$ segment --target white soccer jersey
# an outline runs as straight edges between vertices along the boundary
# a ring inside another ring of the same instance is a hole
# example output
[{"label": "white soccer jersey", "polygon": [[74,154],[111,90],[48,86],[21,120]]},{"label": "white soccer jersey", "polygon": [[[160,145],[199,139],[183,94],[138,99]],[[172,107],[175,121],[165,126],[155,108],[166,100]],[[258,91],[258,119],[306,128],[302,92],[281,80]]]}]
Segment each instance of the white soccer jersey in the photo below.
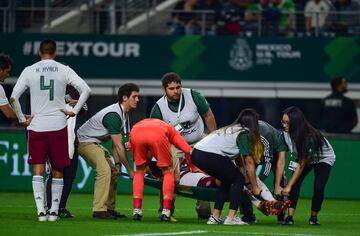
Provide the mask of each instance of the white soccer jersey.
[{"label": "white soccer jersey", "polygon": [[[70,85],[77,89],[80,93],[80,97],[77,104],[72,110],[74,113],[78,113],[85,102],[90,93],[90,89],[88,86],[71,68],[53,60],[42,60],[34,64],[25,68],[21,74],[13,90],[11,97],[17,101],[23,92],[28,88],[30,89],[31,111],[33,118],[27,129],[39,132],[46,131],[54,131],[59,130],[65,127],[67,122],[65,114],[59,110],[65,109],[65,101],[66,85]],[[21,119],[22,111],[19,116],[17,113],[19,119]]]},{"label": "white soccer jersey", "polygon": [[8,100],[6,96],[5,92],[1,84],[0,85],[0,106],[2,106],[8,104]]},{"label": "white soccer jersey", "polygon": [[194,148],[201,151],[218,154],[222,156],[226,156],[232,159],[236,158],[240,152],[239,148],[237,144],[237,138],[240,133],[248,129],[242,127],[238,125],[231,126],[226,129],[223,128],[215,131],[208,135],[197,143],[195,144]]},{"label": "white soccer jersey", "polygon": [[[168,102],[165,96],[164,96],[157,101],[160,110],[164,121],[171,124],[171,125],[176,126],[179,122],[183,126],[184,130],[181,133],[182,137],[190,144],[194,143],[201,139],[204,132],[204,124],[199,113],[196,105],[192,98],[191,89],[182,88],[182,99],[183,99],[182,103],[186,105],[183,108],[179,113],[172,111],[169,107]],[[179,104],[180,109],[182,104]]]}]

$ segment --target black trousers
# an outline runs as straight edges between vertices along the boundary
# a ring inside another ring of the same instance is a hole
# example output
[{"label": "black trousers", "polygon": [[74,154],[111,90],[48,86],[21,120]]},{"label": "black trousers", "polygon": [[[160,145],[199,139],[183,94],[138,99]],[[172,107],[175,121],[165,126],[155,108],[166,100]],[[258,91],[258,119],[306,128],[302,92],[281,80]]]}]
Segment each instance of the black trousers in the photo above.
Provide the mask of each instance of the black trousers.
[{"label": "black trousers", "polygon": [[321,211],[321,206],[324,199],[325,186],[326,186],[332,166],[326,163],[318,163],[316,164],[307,164],[304,169],[299,178],[293,186],[290,193],[289,200],[291,200],[291,205],[290,207],[295,209],[299,198],[302,183],[305,178],[310,172],[312,170],[314,170],[314,187],[312,201],[312,205],[311,210],[317,212]]},{"label": "black trousers", "polygon": [[222,183],[217,193],[215,204],[214,208],[218,210],[222,210],[225,202],[228,198],[230,200],[230,204],[229,208],[233,210],[237,210],[239,206],[240,202],[240,196],[243,190],[244,182],[245,180],[238,167],[227,157],[194,149],[191,155],[193,164],[209,175],[219,179]]},{"label": "black trousers", "polygon": [[[73,183],[75,179],[77,171],[78,165],[78,155],[77,146],[76,144],[74,153],[69,166],[63,168],[63,176],[64,184],[60,202],[59,207],[59,209],[62,209],[66,208],[67,201],[72,189]],[[47,206],[49,210],[51,207],[51,201],[52,197],[51,193],[51,189],[52,177],[50,173],[46,185],[46,190]]]}]

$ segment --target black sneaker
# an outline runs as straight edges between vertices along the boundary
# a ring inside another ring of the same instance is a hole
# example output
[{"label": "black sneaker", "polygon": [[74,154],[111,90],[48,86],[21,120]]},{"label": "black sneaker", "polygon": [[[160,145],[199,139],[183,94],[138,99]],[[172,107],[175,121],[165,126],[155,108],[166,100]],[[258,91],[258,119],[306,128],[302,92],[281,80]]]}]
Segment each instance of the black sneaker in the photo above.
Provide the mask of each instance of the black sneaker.
[{"label": "black sneaker", "polygon": [[283,213],[281,213],[277,215],[277,223],[280,224],[284,224],[285,220],[285,214]]},{"label": "black sneaker", "polygon": [[252,223],[256,223],[256,217],[253,213],[252,215],[245,215],[242,217],[241,218],[242,221],[250,224]]},{"label": "black sneaker", "polygon": [[116,217],[117,218],[127,218],[127,216],[123,214],[122,214],[119,212],[115,210],[107,210],[108,213]]},{"label": "black sneaker", "polygon": [[166,216],[168,215],[162,214],[160,216],[160,221],[165,222],[169,222],[170,221],[170,217]]},{"label": "black sneaker", "polygon": [[75,216],[69,211],[65,208],[61,209],[59,209],[59,217],[62,218],[74,218]]},{"label": "black sneaker", "polygon": [[103,219],[116,220],[117,218],[117,217],[113,215],[106,211],[94,211],[92,217],[95,219]]},{"label": "black sneaker", "polygon": [[309,220],[309,224],[312,225],[316,226],[320,226],[320,224],[317,218],[317,216],[311,216]]},{"label": "black sneaker", "polygon": [[293,225],[294,223],[293,217],[291,216],[287,216],[283,224],[284,225]]}]

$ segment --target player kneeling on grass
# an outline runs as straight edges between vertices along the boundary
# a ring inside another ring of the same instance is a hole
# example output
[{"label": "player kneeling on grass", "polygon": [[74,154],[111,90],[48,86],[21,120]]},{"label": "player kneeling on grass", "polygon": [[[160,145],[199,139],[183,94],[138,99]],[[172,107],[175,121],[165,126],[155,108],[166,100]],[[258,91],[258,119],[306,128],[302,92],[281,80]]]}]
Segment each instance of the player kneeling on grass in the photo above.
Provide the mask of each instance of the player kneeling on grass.
[{"label": "player kneeling on grass", "polygon": [[170,145],[172,144],[185,153],[187,159],[191,164],[190,155],[191,148],[173,126],[157,119],[145,119],[133,126],[130,134],[129,149],[132,153],[136,167],[136,171],[133,180],[133,197],[134,209],[133,220],[142,220],[142,203],[144,187],[144,177],[148,166],[151,161],[151,156],[155,157],[157,161],[157,166],[162,170],[163,176],[163,183],[162,187],[163,193],[163,208],[160,218],[161,221],[169,222],[170,215],[175,186],[174,179],[173,163],[171,155]]}]

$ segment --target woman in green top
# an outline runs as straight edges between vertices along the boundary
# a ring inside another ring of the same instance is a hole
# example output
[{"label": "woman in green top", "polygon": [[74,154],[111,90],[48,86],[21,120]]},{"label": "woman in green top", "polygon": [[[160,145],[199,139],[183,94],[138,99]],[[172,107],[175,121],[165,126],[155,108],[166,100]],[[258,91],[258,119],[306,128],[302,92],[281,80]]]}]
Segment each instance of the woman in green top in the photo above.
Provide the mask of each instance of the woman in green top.
[{"label": "woman in green top", "polygon": [[[309,221],[309,225],[319,225],[317,217],[324,199],[324,193],[326,184],[332,167],[335,161],[335,154],[330,144],[327,140],[318,130],[311,126],[300,109],[294,106],[284,109],[281,122],[285,131],[280,135],[279,146],[279,156],[275,180],[275,194],[279,195],[281,193],[286,196],[288,195],[291,202],[289,210],[289,215],[286,219],[284,224],[292,225],[294,222],[293,218],[300,193],[300,188],[305,177],[309,174],[311,170],[314,170],[314,191],[312,200],[311,215]],[[289,165],[289,169],[294,171],[292,176],[286,187],[283,190],[280,186],[280,182],[284,169],[286,152],[290,152],[294,160],[290,161]]]}]

